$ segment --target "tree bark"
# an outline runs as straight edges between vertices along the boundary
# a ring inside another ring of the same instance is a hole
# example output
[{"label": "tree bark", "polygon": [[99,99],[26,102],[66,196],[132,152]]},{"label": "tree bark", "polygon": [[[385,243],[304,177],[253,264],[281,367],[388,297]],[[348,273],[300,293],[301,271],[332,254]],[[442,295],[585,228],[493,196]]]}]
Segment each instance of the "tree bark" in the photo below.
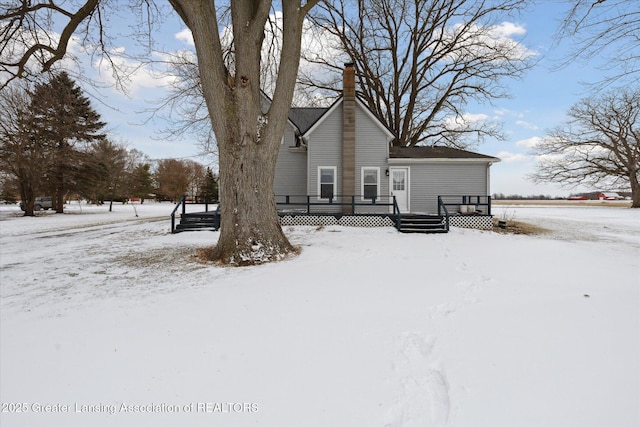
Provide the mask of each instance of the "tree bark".
[{"label": "tree bark", "polygon": [[258,144],[250,143],[241,150],[236,149],[237,144],[220,144],[220,164],[226,164],[220,171],[221,228],[218,242],[211,254],[213,259],[226,264],[243,265],[257,264],[279,260],[296,251],[283,233],[276,208],[273,190],[273,180],[275,164],[274,156]]},{"label": "tree bark", "polygon": [[638,173],[634,171],[630,176],[630,180],[632,196],[632,208],[640,208],[640,183],[638,179]]},{"label": "tree bark", "polygon": [[33,189],[31,187],[20,182],[19,184],[20,188],[20,194],[22,205],[24,209],[24,216],[35,216],[34,209],[34,205],[35,197]]},{"label": "tree bark", "polygon": [[201,85],[218,146],[220,175],[220,193],[221,227],[217,245],[207,253],[211,259],[225,264],[248,265],[277,261],[297,252],[283,233],[276,208],[273,187],[274,172],[280,143],[286,124],[299,64],[303,18],[317,0],[308,1],[303,7],[299,1],[283,1],[283,38],[279,70],[273,100],[266,113],[262,111],[260,79],[261,54],[265,24],[269,16],[271,1],[231,1],[231,15],[233,23],[234,49],[233,64],[225,63],[215,5],[211,2],[188,0],[170,0],[173,7],[191,30],[197,54]]}]

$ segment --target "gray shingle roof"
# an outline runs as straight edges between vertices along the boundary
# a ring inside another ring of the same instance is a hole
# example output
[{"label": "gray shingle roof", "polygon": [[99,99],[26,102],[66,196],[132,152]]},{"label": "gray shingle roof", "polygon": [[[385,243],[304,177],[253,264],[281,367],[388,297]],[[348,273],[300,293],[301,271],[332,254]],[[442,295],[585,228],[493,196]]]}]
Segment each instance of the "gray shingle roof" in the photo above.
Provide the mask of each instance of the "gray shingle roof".
[{"label": "gray shingle roof", "polygon": [[329,109],[327,108],[291,108],[289,112],[289,120],[294,123],[299,130],[303,134],[312,127],[315,122]]},{"label": "gray shingle roof", "polygon": [[496,160],[497,158],[490,156],[464,150],[441,146],[417,146],[413,147],[390,147],[390,158],[423,159],[477,159]]}]

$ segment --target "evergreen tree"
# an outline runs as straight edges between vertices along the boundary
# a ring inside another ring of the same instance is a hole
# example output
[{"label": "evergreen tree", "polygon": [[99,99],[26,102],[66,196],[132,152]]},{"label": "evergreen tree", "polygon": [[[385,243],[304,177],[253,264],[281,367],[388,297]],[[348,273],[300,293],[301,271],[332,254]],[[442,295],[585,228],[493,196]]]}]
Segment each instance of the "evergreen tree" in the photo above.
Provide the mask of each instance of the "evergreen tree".
[{"label": "evergreen tree", "polygon": [[210,167],[207,167],[204,185],[202,190],[202,194],[209,202],[213,202],[218,200],[218,184],[217,179]]},{"label": "evergreen tree", "polygon": [[64,196],[66,192],[74,189],[81,177],[77,176],[83,168],[82,163],[83,156],[79,155],[78,144],[83,143],[88,143],[106,138],[104,134],[100,133],[106,124],[100,121],[100,116],[92,107],[89,100],[65,71],[52,77],[49,82],[36,85],[31,97],[31,103],[30,107],[33,117],[33,123],[34,133],[40,144],[47,146],[51,149],[52,166],[46,171],[54,197],[56,212],[63,213]]},{"label": "evergreen tree", "polygon": [[148,163],[136,165],[130,175],[129,191],[133,197],[140,198],[141,202],[150,195],[154,191],[153,186],[153,178],[150,170],[152,166]]}]

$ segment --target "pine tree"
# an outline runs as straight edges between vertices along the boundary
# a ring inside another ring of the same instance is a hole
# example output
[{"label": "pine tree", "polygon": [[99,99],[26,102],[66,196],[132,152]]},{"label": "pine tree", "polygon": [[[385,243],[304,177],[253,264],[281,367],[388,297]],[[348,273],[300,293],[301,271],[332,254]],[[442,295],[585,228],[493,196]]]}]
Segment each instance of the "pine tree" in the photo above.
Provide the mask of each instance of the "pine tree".
[{"label": "pine tree", "polygon": [[216,178],[212,170],[208,167],[206,171],[205,181],[203,187],[202,194],[209,202],[213,202],[218,200],[218,183]]},{"label": "pine tree", "polygon": [[55,207],[57,213],[63,213],[64,196],[67,191],[74,189],[75,184],[82,178],[79,173],[82,169],[82,156],[78,155],[79,151],[77,145],[81,143],[88,143],[105,138],[104,134],[100,133],[106,124],[100,121],[100,116],[92,107],[88,98],[84,95],[82,90],[69,76],[65,71],[52,77],[49,82],[36,85],[31,97],[31,111],[33,115],[33,125],[36,136],[40,143],[51,148],[52,167],[45,172],[49,179],[51,191],[55,193]]},{"label": "pine tree", "polygon": [[130,175],[130,180],[129,189],[132,196],[135,197],[140,198],[141,202],[144,202],[144,199],[149,197],[150,194],[154,192],[153,185],[153,178],[150,170],[151,168],[150,164],[144,163],[136,166]]}]

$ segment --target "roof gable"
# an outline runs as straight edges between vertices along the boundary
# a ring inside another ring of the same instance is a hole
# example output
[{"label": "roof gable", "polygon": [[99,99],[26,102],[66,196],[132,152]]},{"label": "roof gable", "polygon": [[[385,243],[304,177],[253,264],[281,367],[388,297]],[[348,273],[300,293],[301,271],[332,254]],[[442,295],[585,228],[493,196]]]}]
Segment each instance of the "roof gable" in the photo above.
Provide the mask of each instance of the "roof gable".
[{"label": "roof gable", "polygon": [[[385,124],[381,122],[365,104],[356,96],[356,103],[374,123],[379,128],[380,128],[387,137],[388,141],[394,140],[395,135],[387,128]],[[312,133],[331,113],[341,105],[343,101],[343,97],[341,95],[330,107],[326,109],[310,127],[306,131],[302,132],[302,136],[305,137]]]}]

